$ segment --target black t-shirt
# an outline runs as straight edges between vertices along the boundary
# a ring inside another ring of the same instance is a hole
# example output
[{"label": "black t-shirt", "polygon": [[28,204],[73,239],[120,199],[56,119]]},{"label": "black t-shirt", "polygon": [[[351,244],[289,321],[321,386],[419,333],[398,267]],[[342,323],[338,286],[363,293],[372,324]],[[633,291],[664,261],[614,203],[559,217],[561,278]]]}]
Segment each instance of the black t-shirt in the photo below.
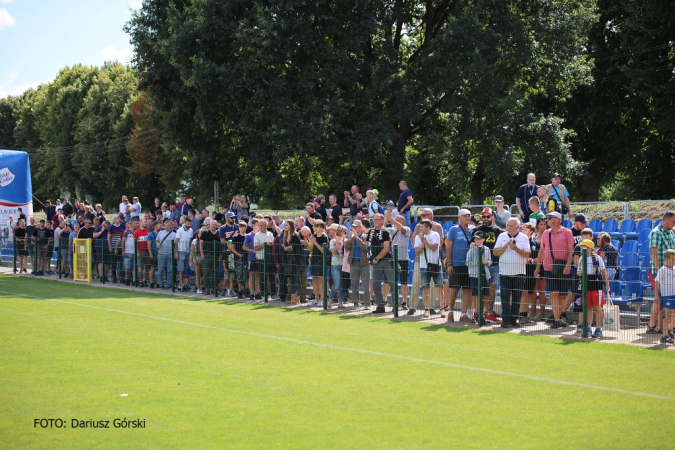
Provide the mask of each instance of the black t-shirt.
[{"label": "black t-shirt", "polygon": [[156,211],[161,210],[161,205],[160,207],[153,205],[150,209],[150,211],[154,218]]},{"label": "black t-shirt", "polygon": [[275,228],[271,227],[273,228],[267,228],[267,231],[271,233],[274,236],[272,237],[277,237],[278,235],[278,234]]},{"label": "black t-shirt", "polygon": [[242,255],[241,257],[235,254],[235,258],[241,260],[246,260],[247,256],[247,252],[246,254],[243,249],[243,245],[245,237],[244,235],[239,235],[239,234],[231,238],[232,243],[234,247],[235,251]]},{"label": "black t-shirt", "polygon": [[36,227],[33,235],[37,240],[37,244],[42,246],[47,245],[49,239],[53,239],[54,235],[53,231],[49,229],[45,228],[41,229],[38,227]]},{"label": "black t-shirt", "polygon": [[215,220],[220,223],[221,222],[225,221],[225,215],[219,212],[215,214]]},{"label": "black t-shirt", "polygon": [[313,258],[317,258],[320,263],[322,260],[322,254],[318,249],[318,247],[321,247],[329,242],[329,240],[326,234],[325,233],[321,236],[315,236],[316,244],[312,249],[312,256]]},{"label": "black t-shirt", "polygon": [[203,247],[204,251],[213,252],[218,250],[216,243],[220,243],[220,240],[218,230],[213,234],[210,230],[205,230],[207,231],[202,231],[200,240],[203,241]]},{"label": "black t-shirt", "polygon": [[335,207],[331,207],[329,212],[333,219],[334,223],[338,224],[340,223],[340,219],[343,215],[342,208],[338,205],[333,206]]},{"label": "black t-shirt", "polygon": [[484,245],[491,250],[493,264],[499,264],[499,257],[495,255],[493,251],[498,237],[498,236],[505,231],[495,226],[486,226],[482,225],[473,229],[471,235],[473,242],[473,237],[477,231],[482,231],[485,236],[485,240]]},{"label": "black t-shirt", "polygon": [[[368,236],[368,240],[370,244],[370,253],[373,259],[377,257],[382,250],[385,242],[391,242],[391,238],[389,232],[385,228],[381,228],[379,231],[373,228],[369,231]],[[391,259],[392,257],[391,248],[390,244],[389,252],[381,259]]]},{"label": "black t-shirt", "polygon": [[574,243],[574,252],[573,254],[577,256],[581,256],[581,252],[580,245],[583,239],[581,235],[581,231],[577,230],[574,226],[573,228],[572,226],[571,231],[573,235]]},{"label": "black t-shirt", "polygon": [[88,230],[85,226],[79,230],[77,237],[79,239],[93,239],[93,236],[95,229],[94,227],[90,227]]},{"label": "black t-shirt", "polygon": [[320,205],[317,209],[316,207],[316,212],[320,214],[322,220],[325,222],[327,215],[326,207],[324,205]]},{"label": "black t-shirt", "polygon": [[72,204],[68,203],[69,204],[64,204],[62,207],[62,212],[65,217],[70,217],[73,213],[73,208]]},{"label": "black t-shirt", "polygon": [[[322,220],[322,219],[321,215],[317,212],[316,211],[308,216],[315,220]],[[311,232],[314,233],[313,229],[313,225],[310,224],[308,220],[305,220],[305,225],[310,228]]]},{"label": "black t-shirt", "polygon": [[25,241],[26,235],[26,229],[24,228],[16,228],[14,232],[15,237],[18,239],[24,239]]},{"label": "black t-shirt", "polygon": [[56,213],[56,207],[53,205],[52,205],[45,208],[46,218],[47,221],[52,221],[52,220]]},{"label": "black t-shirt", "polygon": [[533,263],[537,259],[541,246],[539,242],[533,239],[529,239],[530,244],[530,248],[531,252],[530,257],[532,259]]}]

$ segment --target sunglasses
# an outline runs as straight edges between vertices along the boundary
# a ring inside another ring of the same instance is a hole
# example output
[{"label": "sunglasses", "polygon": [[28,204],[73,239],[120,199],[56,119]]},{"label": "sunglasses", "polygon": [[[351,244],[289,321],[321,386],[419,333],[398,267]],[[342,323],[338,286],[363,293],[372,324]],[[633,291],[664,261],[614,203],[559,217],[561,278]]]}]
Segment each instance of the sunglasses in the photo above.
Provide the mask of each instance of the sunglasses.
[{"label": "sunglasses", "polygon": [[481,216],[482,219],[488,219],[492,217],[493,216]]}]

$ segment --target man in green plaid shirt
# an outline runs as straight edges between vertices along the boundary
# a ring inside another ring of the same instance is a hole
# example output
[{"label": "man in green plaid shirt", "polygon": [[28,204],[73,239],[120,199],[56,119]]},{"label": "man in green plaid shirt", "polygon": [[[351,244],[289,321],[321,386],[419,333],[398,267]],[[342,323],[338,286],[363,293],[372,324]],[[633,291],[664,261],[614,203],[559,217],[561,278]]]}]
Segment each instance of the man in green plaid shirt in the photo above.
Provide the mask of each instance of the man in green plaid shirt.
[{"label": "man in green plaid shirt", "polygon": [[[650,259],[651,257],[649,278],[652,288],[656,288],[654,280],[659,270],[664,265],[664,252],[669,249],[675,249],[675,234],[672,229],[675,224],[675,212],[669,211],[664,214],[662,223],[651,231],[648,238],[650,250]],[[661,307],[659,303],[654,301],[651,312],[648,333],[661,333],[662,321]]]}]

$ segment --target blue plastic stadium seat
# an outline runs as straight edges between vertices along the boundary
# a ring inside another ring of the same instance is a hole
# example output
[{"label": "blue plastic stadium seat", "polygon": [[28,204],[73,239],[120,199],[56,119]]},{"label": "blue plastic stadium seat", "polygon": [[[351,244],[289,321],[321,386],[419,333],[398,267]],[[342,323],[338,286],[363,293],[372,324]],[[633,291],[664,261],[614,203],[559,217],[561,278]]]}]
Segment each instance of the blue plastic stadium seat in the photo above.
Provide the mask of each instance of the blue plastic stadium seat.
[{"label": "blue plastic stadium seat", "polygon": [[621,262],[621,266],[626,267],[634,267],[639,266],[639,258],[637,253],[635,252],[631,252],[627,253],[624,253]]},{"label": "blue plastic stadium seat", "polygon": [[7,242],[6,247],[8,249],[12,249],[14,248],[13,243],[14,242]]},{"label": "blue plastic stadium seat", "polygon": [[594,219],[588,224],[588,228],[592,229],[594,233],[600,232],[602,228],[602,221],[599,219]]},{"label": "blue plastic stadium seat", "polygon": [[641,271],[639,267],[627,267],[621,269],[621,278],[620,276],[621,281],[629,282],[630,281],[637,281],[640,279]]},{"label": "blue plastic stadium seat", "polygon": [[411,223],[411,231],[415,232],[414,231],[416,227],[419,222],[420,221],[414,221],[412,222]]},{"label": "blue plastic stadium seat", "polygon": [[636,241],[626,241],[623,245],[620,251],[622,254],[633,252],[637,252],[638,248],[638,242]]},{"label": "blue plastic stadium seat", "polygon": [[662,220],[663,219],[659,219],[654,223],[653,228],[655,228],[661,224]]},{"label": "blue plastic stadium seat", "polygon": [[450,220],[445,222],[444,222],[442,226],[444,235],[445,234],[447,234],[448,230],[453,226],[453,222]]},{"label": "blue plastic stadium seat", "polygon": [[618,231],[611,233],[610,232],[610,236],[614,238],[625,238],[628,233],[635,233],[635,221],[632,219],[627,219],[622,222],[620,227]]},{"label": "blue plastic stadium seat", "polygon": [[646,229],[648,230],[642,230],[638,232],[638,242],[644,242],[648,241],[649,234],[651,233],[651,229]]},{"label": "blue plastic stadium seat", "polygon": [[603,231],[609,233],[617,231],[618,227],[618,223],[616,219],[607,219],[603,225]]},{"label": "blue plastic stadium seat", "polygon": [[623,288],[621,281],[617,280],[610,280],[609,284],[610,286],[610,294],[613,294],[615,297],[620,298],[622,294]]},{"label": "blue plastic stadium seat", "polygon": [[562,224],[564,228],[571,229],[573,225],[573,223],[572,221],[568,219],[564,219]]},{"label": "blue plastic stadium seat", "polygon": [[618,252],[621,248],[621,245],[619,240],[613,240],[612,239],[611,244],[615,246]]}]

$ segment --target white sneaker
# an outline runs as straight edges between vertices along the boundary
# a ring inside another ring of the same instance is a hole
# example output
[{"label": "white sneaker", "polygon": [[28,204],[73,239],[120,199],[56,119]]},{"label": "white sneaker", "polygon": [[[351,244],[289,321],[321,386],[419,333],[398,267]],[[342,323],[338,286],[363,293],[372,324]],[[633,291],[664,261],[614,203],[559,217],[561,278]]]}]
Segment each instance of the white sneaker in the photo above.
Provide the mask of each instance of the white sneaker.
[{"label": "white sneaker", "polygon": [[203,294],[204,292],[203,290],[199,289],[195,292],[198,294]]}]

